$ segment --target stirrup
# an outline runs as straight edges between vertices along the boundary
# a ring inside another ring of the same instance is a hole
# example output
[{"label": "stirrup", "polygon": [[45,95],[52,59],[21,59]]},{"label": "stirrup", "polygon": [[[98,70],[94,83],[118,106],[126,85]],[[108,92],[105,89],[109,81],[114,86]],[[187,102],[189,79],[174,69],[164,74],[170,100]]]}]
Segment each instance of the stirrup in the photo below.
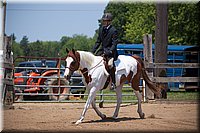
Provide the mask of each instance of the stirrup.
[{"label": "stirrup", "polygon": [[113,62],[114,58],[111,58],[108,62],[109,69],[110,68],[114,67],[113,66]]},{"label": "stirrup", "polygon": [[110,91],[111,90],[115,91],[116,90],[116,86],[113,82],[111,85]]}]

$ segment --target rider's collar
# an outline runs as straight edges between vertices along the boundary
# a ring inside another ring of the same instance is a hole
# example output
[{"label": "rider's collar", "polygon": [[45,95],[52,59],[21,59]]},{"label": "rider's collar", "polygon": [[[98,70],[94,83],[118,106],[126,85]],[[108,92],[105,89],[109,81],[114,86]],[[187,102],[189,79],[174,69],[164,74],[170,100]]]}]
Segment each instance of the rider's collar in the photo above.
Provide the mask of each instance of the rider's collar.
[{"label": "rider's collar", "polygon": [[106,26],[103,26],[107,29],[108,29],[112,26],[110,25]]},{"label": "rider's collar", "polygon": [[109,29],[111,26],[112,25],[109,25],[105,28]]}]

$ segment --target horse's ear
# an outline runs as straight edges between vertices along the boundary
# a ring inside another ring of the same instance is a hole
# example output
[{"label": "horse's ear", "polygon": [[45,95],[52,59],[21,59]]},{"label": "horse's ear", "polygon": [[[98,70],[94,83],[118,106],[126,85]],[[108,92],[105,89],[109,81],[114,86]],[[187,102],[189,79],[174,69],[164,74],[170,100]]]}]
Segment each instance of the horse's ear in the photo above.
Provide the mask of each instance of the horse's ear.
[{"label": "horse's ear", "polygon": [[67,49],[66,47],[66,52],[69,53],[68,47]]},{"label": "horse's ear", "polygon": [[73,54],[75,55],[75,51],[76,50],[72,49]]}]

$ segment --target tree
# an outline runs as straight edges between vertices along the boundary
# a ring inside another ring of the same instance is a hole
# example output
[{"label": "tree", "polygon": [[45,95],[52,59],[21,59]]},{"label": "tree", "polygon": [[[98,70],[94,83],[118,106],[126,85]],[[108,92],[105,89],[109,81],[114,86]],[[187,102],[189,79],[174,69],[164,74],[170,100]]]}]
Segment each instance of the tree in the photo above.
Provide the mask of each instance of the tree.
[{"label": "tree", "polygon": [[172,3],[174,4],[169,4],[169,33],[168,40],[169,38],[169,43],[173,44],[188,45],[193,45],[198,44],[198,39],[199,37],[197,35],[199,31],[198,30],[200,29],[199,25],[199,21],[198,17],[199,11],[197,4],[193,3],[180,3],[176,4]]},{"label": "tree", "polygon": [[42,43],[41,41],[37,40],[36,42],[30,43],[28,49],[29,49],[29,53],[26,55],[28,56],[43,57],[45,54]]},{"label": "tree", "polygon": [[129,43],[129,39],[128,41],[125,37],[125,31],[123,26],[127,23],[127,17],[126,12],[127,14],[129,10],[129,6],[132,5],[132,4],[124,2],[109,2],[104,11],[104,12],[108,12],[112,13],[113,17],[113,19],[112,23],[118,31],[119,35],[119,42],[124,43]]},{"label": "tree", "polygon": [[14,33],[12,35],[11,33],[12,39],[12,41],[15,41],[16,39],[16,37]]},{"label": "tree", "polygon": [[142,43],[143,36],[146,34],[152,34],[154,38],[155,28],[155,4],[147,3],[131,3],[133,4],[129,5],[129,12],[126,13],[127,17],[127,23],[123,26],[125,31],[125,36],[124,38],[130,42],[135,43]]},{"label": "tree", "polygon": [[60,43],[63,45],[67,43],[70,39],[70,37],[64,36],[60,39]]},{"label": "tree", "polygon": [[119,33],[119,37],[120,43],[142,43],[142,39],[144,34],[153,34],[155,31],[155,5],[151,3],[143,3],[123,2],[118,2],[120,3],[114,2],[109,2],[104,12],[111,12],[113,15],[114,16],[112,24],[115,26]]},{"label": "tree", "polygon": [[23,46],[28,45],[29,41],[28,42],[28,37],[27,36],[23,36],[22,41],[21,39],[20,44]]},{"label": "tree", "polygon": [[78,50],[91,51],[93,44],[94,46],[95,40],[94,38],[88,38],[87,36],[83,35],[79,35],[75,34],[75,35],[72,36],[74,37],[69,37],[63,36],[60,41],[61,46],[60,48],[60,52],[61,56],[65,56],[66,54],[66,48],[71,49],[73,48],[74,49]]},{"label": "tree", "polygon": [[[155,20],[156,10],[155,3],[145,3],[137,2],[139,3],[127,2],[123,2],[125,3],[119,2],[120,3],[109,2],[104,12],[110,12],[114,15],[113,24],[119,32],[119,38],[121,41],[121,43],[142,43],[142,39],[144,34],[152,34],[153,40],[154,43],[155,39]],[[168,21],[169,29],[168,36],[169,44],[193,45],[198,44],[198,40],[199,38],[198,34],[200,30],[199,23],[199,9],[197,3],[170,3],[168,9]]]},{"label": "tree", "polygon": [[46,57],[59,57],[60,51],[62,45],[60,45],[60,43],[56,41],[44,41],[46,42],[41,42],[42,44],[43,54],[44,52],[43,56]]},{"label": "tree", "polygon": [[24,51],[20,45],[20,44],[13,40],[12,42],[12,46],[13,58],[14,59],[19,56],[24,56]]},{"label": "tree", "polygon": [[23,49],[25,57],[26,55],[27,57],[29,53],[28,44],[29,44],[28,37],[27,36],[23,36],[22,40],[20,42],[21,48]]}]

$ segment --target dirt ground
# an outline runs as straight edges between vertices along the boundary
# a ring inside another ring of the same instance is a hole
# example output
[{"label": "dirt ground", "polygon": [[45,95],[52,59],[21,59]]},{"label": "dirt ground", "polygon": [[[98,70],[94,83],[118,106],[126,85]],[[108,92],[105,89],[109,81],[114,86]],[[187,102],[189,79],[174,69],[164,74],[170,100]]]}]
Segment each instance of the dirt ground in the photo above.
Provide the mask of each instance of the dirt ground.
[{"label": "dirt ground", "polygon": [[105,120],[101,120],[101,118],[97,116],[94,110],[90,107],[86,114],[86,116],[83,123],[79,125],[74,124],[79,118],[84,106],[84,103],[14,103],[14,109],[7,109],[3,111],[4,115],[3,122],[3,131],[12,132],[16,131],[17,132],[27,131],[30,132],[71,132],[90,131],[95,132],[99,131],[104,132],[113,131],[122,132],[122,131],[126,132],[130,131],[131,132],[169,132],[169,131],[174,132],[178,131],[191,132],[198,132],[199,128],[198,103],[186,103],[182,102],[180,103],[143,103],[142,106],[143,111],[145,114],[145,119],[139,119],[139,115],[137,113],[137,105],[131,104],[122,104],[120,110],[118,119],[116,120],[110,119],[113,113],[115,108],[115,104],[104,103],[104,108],[100,108],[100,111],[107,115],[108,118]]}]

